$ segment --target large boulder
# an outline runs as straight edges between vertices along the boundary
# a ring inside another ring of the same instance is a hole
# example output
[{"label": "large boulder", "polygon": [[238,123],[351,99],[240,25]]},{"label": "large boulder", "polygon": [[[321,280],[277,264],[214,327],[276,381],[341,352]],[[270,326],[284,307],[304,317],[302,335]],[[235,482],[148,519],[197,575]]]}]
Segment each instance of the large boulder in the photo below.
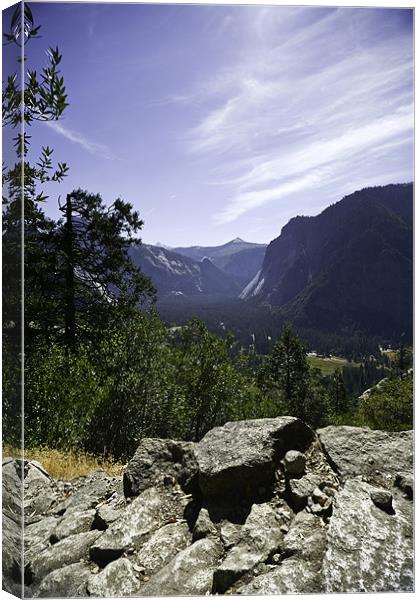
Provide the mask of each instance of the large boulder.
[{"label": "large boulder", "polygon": [[373,482],[381,482],[385,485],[392,485],[396,477],[403,473],[412,471],[413,465],[413,431],[393,432],[388,432],[348,426],[329,426],[317,431],[321,444],[331,463],[337,471],[343,481],[349,478],[359,475],[363,475]]},{"label": "large boulder", "polygon": [[372,494],[378,490],[358,477],[346,482],[343,490],[336,495],[334,509],[327,535],[327,549],[323,564],[322,578],[324,591],[329,593],[358,592],[384,592],[413,591],[413,525],[412,502],[405,498],[399,490],[395,490],[393,505],[394,513],[390,514],[376,505],[372,499]]},{"label": "large boulder", "polygon": [[43,578],[35,594],[35,597],[45,598],[46,597],[56,598],[65,597],[87,597],[86,583],[91,573],[90,568],[84,563],[77,562],[57,569],[51,572]]},{"label": "large boulder", "polygon": [[136,565],[141,568],[146,577],[152,575],[166,565],[177,553],[186,548],[191,544],[191,534],[186,523],[180,522],[176,523],[171,523],[164,526],[157,530],[138,551],[135,560]]},{"label": "large boulder", "polygon": [[121,517],[112,523],[97,542],[92,545],[90,553],[92,560],[102,567],[121,556],[124,552],[141,548],[150,535],[168,521],[182,516],[182,507],[186,505],[186,501],[175,503],[173,497],[165,494],[163,490],[153,487],[147,489],[139,496],[126,506]]},{"label": "large boulder", "polygon": [[41,581],[47,574],[61,567],[89,559],[89,549],[102,533],[101,531],[90,531],[73,535],[53,545],[48,547],[34,557],[29,566],[30,571],[32,578],[35,582]]},{"label": "large boulder", "polygon": [[213,584],[213,573],[223,554],[223,547],[218,539],[204,538],[196,542],[180,552],[164,567],[153,576],[141,589],[141,596],[172,596],[207,595],[211,593]]},{"label": "large boulder", "polygon": [[88,595],[96,597],[127,597],[135,595],[138,591],[141,584],[139,576],[128,559],[122,557],[106,566],[100,573],[90,576],[87,585]]},{"label": "large boulder", "polygon": [[234,495],[238,497],[255,495],[261,486],[266,488],[273,484],[276,466],[288,450],[303,450],[309,445],[314,435],[311,429],[300,420],[292,417],[280,417],[273,419],[260,419],[225,423],[223,427],[217,427],[208,432],[196,446],[195,450],[199,467],[199,487],[204,496],[219,496]]},{"label": "large boulder", "polygon": [[161,439],[145,438],[141,442],[135,454],[128,464],[123,477],[124,493],[126,497],[137,496],[147,488],[167,482],[176,481],[187,491],[192,491],[197,475],[197,465],[194,453],[194,444],[190,442],[184,442]]}]

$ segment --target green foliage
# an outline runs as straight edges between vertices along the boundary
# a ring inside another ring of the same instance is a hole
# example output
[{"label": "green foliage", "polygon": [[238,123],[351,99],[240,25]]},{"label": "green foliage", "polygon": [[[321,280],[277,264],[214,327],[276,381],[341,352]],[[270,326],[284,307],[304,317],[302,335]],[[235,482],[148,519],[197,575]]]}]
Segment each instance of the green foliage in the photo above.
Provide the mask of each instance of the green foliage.
[{"label": "green foliage", "polygon": [[77,355],[68,355],[64,348],[56,344],[40,347],[31,357],[26,365],[25,388],[25,438],[28,445],[68,449],[80,447],[83,442],[96,405],[100,403],[105,391],[102,381],[90,358],[91,352],[88,347],[80,347]]},{"label": "green foliage", "polygon": [[373,429],[381,429],[389,431],[399,431],[413,429],[413,378],[411,374],[402,379],[397,379],[391,380],[385,383],[380,387],[375,388],[367,399],[363,401],[358,412],[358,416],[361,421]]}]

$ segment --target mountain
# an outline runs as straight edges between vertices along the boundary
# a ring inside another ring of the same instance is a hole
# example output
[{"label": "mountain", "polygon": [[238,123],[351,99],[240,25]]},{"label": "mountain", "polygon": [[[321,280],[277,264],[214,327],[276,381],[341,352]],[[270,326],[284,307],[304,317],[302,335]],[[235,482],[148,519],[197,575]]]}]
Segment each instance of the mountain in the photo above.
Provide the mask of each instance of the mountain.
[{"label": "mountain", "polygon": [[201,246],[183,247],[174,248],[173,251],[177,253],[197,260],[201,260],[206,257],[216,266],[220,269],[234,277],[240,284],[242,288],[252,279],[261,267],[265,255],[266,245],[247,242],[240,238],[236,238],[223,245],[210,247]]},{"label": "mountain", "polygon": [[213,264],[209,259],[205,258],[199,261],[177,253],[162,247],[144,244],[130,249],[130,255],[134,262],[146,276],[150,278],[157,289],[159,298],[169,294],[190,296],[194,295],[217,295],[229,297],[237,296],[241,288],[240,283]]},{"label": "mountain", "polygon": [[281,235],[269,244],[261,269],[239,297],[282,307],[283,314],[297,325],[341,333],[359,331],[371,334],[399,337],[403,333],[410,338],[413,324],[413,184],[396,184],[382,187],[366,188],[347,196],[315,217],[296,217],[283,227]]}]

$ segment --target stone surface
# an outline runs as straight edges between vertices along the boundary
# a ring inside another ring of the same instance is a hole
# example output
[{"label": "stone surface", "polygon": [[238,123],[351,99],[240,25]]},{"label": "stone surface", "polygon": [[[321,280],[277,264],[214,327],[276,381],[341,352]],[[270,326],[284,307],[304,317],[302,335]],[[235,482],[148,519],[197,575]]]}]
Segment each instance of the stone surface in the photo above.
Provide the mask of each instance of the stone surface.
[{"label": "stone surface", "polygon": [[136,496],[148,488],[171,480],[176,481],[187,491],[191,491],[197,477],[197,465],[194,453],[194,444],[190,442],[183,442],[164,439],[157,439],[145,438],[141,442],[135,454],[128,464],[123,476],[124,494],[128,497]]},{"label": "stone surface", "polygon": [[315,473],[309,473],[298,479],[290,479],[287,488],[287,492],[290,504],[297,511],[302,510],[307,503],[308,499],[322,482],[322,475]]},{"label": "stone surface", "polygon": [[84,478],[76,484],[67,497],[56,504],[53,508],[54,514],[63,515],[67,509],[74,509],[79,512],[83,512],[96,507],[101,503],[109,498],[114,494],[122,491],[121,484],[121,480],[117,478],[107,476],[104,471],[99,471],[89,476]]},{"label": "stone surface", "polygon": [[261,562],[265,561],[269,556],[282,548],[284,534],[281,529],[282,520],[273,508],[267,504],[255,504],[242,529],[237,544],[229,550],[225,558],[214,574],[214,591],[220,593],[226,591],[234,582]]},{"label": "stone surface", "polygon": [[288,450],[303,450],[313,438],[313,432],[301,421],[292,417],[279,417],[275,419],[259,419],[246,421],[230,422],[221,427],[217,427],[208,432],[196,446],[195,450],[199,467],[199,487],[204,496],[221,496],[232,494],[236,496],[256,495],[260,486],[269,487],[274,479],[275,466]]},{"label": "stone surface", "polygon": [[[103,472],[68,482],[52,480],[41,465],[7,458],[3,465],[3,588],[15,595],[21,595],[20,511],[21,492],[27,492],[25,524],[24,597],[136,596],[205,595],[212,593],[265,594],[347,592],[396,592],[413,590],[413,481],[411,433],[393,434],[343,427],[320,429],[320,437],[310,438],[301,422],[288,417],[230,424],[212,431],[199,444],[188,447],[197,450],[198,462],[183,470],[183,459],[168,455],[169,441],[144,444],[137,465],[145,464],[155,449],[152,462],[135,481],[146,489],[133,499],[123,495],[122,478],[110,478]],[[305,451],[305,473],[288,473],[281,462],[289,450]],[[179,485],[191,485],[182,473],[194,473],[190,494]],[[202,467],[201,491],[193,465]]]},{"label": "stone surface", "polygon": [[376,489],[371,491],[370,495],[371,499],[375,505],[386,512],[390,514],[394,513],[392,502],[393,502],[393,497],[391,493],[386,490]]},{"label": "stone surface", "polygon": [[211,520],[208,512],[205,508],[201,508],[199,515],[193,529],[193,541],[196,541],[210,535],[217,535],[217,530]]},{"label": "stone surface", "polygon": [[87,588],[89,596],[100,597],[125,597],[135,595],[139,590],[141,583],[138,573],[134,569],[130,561],[126,558],[120,558],[107,565],[100,573],[90,576],[87,584]]},{"label": "stone surface", "polygon": [[102,531],[90,531],[71,536],[47,548],[34,557],[30,563],[29,567],[33,580],[38,581],[42,579],[49,573],[61,567],[78,562],[82,559],[87,561],[89,557],[89,550],[92,544],[102,535]]},{"label": "stone surface", "polygon": [[152,577],[149,582],[141,587],[141,596],[194,595],[208,595],[212,591],[214,571],[223,554],[223,547],[217,539],[205,538],[196,542],[181,552],[161,570]]},{"label": "stone surface", "polygon": [[148,488],[130,504],[124,510],[123,515],[108,528],[97,542],[91,548],[90,557],[100,566],[104,566],[109,562],[118,558],[126,551],[131,548],[138,548],[146,541],[146,537],[157,529],[164,523],[166,504],[163,494],[155,488]]},{"label": "stone surface", "polygon": [[186,523],[171,523],[157,530],[139,550],[135,559],[136,564],[143,567],[146,575],[150,575],[161,569],[164,566],[180,551],[185,549],[191,542],[191,534]]},{"label": "stone surface", "polygon": [[322,445],[330,460],[343,480],[359,475],[363,475],[375,482],[380,482],[384,485],[391,485],[397,475],[406,470],[411,471],[413,466],[413,431],[395,432],[388,432],[363,428],[344,426],[337,427],[330,426],[317,431]]},{"label": "stone surface", "polygon": [[235,545],[238,541],[240,537],[241,533],[242,526],[228,521],[224,521],[221,525],[220,530],[220,537],[223,544],[226,549],[228,549]]},{"label": "stone surface", "polygon": [[66,511],[65,515],[59,522],[51,533],[50,537],[51,543],[55,543],[71,535],[88,531],[91,529],[95,516],[95,509],[91,509],[83,512],[80,512],[73,510]]},{"label": "stone surface", "polygon": [[370,497],[375,488],[360,479],[352,479],[347,481],[343,489],[336,495],[334,508],[327,535],[327,548],[323,566],[323,587],[326,592],[382,592],[413,591],[413,560],[412,503],[401,495],[394,498],[395,515],[390,515],[375,506]]},{"label": "stone surface", "polygon": [[68,597],[87,597],[86,583],[91,572],[88,566],[83,563],[75,563],[64,567],[56,569],[44,577],[35,593],[35,597],[49,597],[53,598]]},{"label": "stone surface", "polygon": [[286,472],[290,475],[300,475],[304,473],[306,464],[306,458],[304,454],[298,451],[291,450],[286,453],[284,460],[284,464]]}]

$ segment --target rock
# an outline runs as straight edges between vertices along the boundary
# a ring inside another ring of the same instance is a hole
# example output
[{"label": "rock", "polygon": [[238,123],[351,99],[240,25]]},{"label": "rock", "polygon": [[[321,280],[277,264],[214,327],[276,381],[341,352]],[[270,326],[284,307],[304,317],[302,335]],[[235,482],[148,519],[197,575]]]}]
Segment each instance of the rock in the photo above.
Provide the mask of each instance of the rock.
[{"label": "rock", "polygon": [[113,523],[122,516],[125,505],[126,504],[117,506],[116,503],[111,504],[104,504],[97,508],[94,520],[93,527],[102,530],[106,530]]},{"label": "rock", "polygon": [[94,521],[95,515],[95,509],[91,509],[84,512],[78,512],[75,510],[66,511],[64,518],[59,522],[51,533],[50,538],[51,543],[55,543],[65,538],[75,534],[85,532],[90,530]]},{"label": "rock", "polygon": [[217,530],[213,524],[210,518],[208,511],[204,507],[200,511],[199,515],[193,529],[193,541],[196,541],[210,535],[217,535]]},{"label": "rock", "polygon": [[327,534],[327,549],[323,564],[323,590],[328,593],[358,592],[384,592],[413,591],[413,560],[412,503],[401,495],[394,497],[394,515],[390,515],[377,507],[371,500],[371,494],[376,489],[359,478],[347,480],[343,490],[336,495],[334,508]]},{"label": "rock", "polygon": [[[412,472],[413,464],[413,431],[393,432],[388,432],[363,428],[344,426],[330,426],[317,431],[320,441],[329,459],[343,480],[360,475],[367,477],[373,484],[378,483],[378,477],[383,485],[390,486],[397,475],[404,471]],[[373,465],[368,459],[373,459]]]},{"label": "rock", "polygon": [[217,539],[211,538],[205,538],[200,540],[178,553],[166,566],[151,577],[149,582],[141,587],[141,596],[163,596],[180,595],[184,596],[191,595],[197,596],[210,594],[212,590],[214,571],[223,554],[223,547]]},{"label": "rock", "polygon": [[306,594],[317,593],[319,590],[319,576],[312,571],[307,569],[305,562],[301,561],[294,557],[292,557],[283,561],[280,566],[273,569],[252,579],[249,583],[242,585],[235,589],[235,594],[246,595],[260,595],[262,596],[286,594]]},{"label": "rock", "polygon": [[47,512],[55,500],[57,495],[52,480],[43,467],[35,461],[25,461],[23,486],[24,488],[24,511],[25,515],[30,516],[43,514]]},{"label": "rock", "polygon": [[186,523],[171,523],[157,530],[141,548],[138,552],[135,560],[137,566],[143,567],[142,571],[150,575],[161,569],[179,552],[187,547],[191,542],[191,534]]},{"label": "rock", "polygon": [[298,451],[291,450],[286,453],[284,460],[284,464],[286,472],[290,475],[301,475],[305,470],[306,462],[306,458],[304,454]]},{"label": "rock", "polygon": [[263,562],[271,555],[281,548],[284,535],[280,528],[282,524],[277,514],[269,504],[254,504],[245,524],[242,528],[238,543],[228,551],[226,557],[214,573],[213,592],[224,593],[232,584],[246,573],[255,567],[258,563]]},{"label": "rock", "polygon": [[124,493],[126,497],[136,496],[148,488],[163,483],[167,485],[170,480],[177,482],[187,491],[192,491],[197,477],[197,464],[194,453],[194,444],[190,442],[183,442],[164,439],[157,439],[145,438],[141,442],[135,454],[128,464],[123,477]]},{"label": "rock", "polygon": [[111,561],[115,560],[131,547],[138,548],[146,541],[146,537],[160,527],[164,522],[166,505],[164,496],[155,488],[148,488],[130,504],[126,507],[121,518],[111,524],[98,541],[91,548],[90,557],[100,566],[104,566]]},{"label": "rock", "polygon": [[[2,570],[3,578],[12,582],[19,583],[21,582],[22,562],[22,538],[22,528],[20,524],[3,512],[2,519]],[[10,585],[6,587],[10,590]]]},{"label": "rock", "polygon": [[306,506],[308,499],[313,493],[316,488],[322,483],[322,476],[315,473],[309,473],[298,479],[290,479],[287,488],[287,496],[289,503],[295,511],[300,511]]},{"label": "rock", "polygon": [[39,586],[34,597],[49,597],[53,598],[68,597],[87,597],[86,583],[91,571],[88,566],[79,562],[55,570],[44,577]]},{"label": "rock", "polygon": [[408,474],[400,474],[396,476],[394,484],[396,486],[403,491],[405,495],[408,499],[413,500],[413,496],[414,484],[412,475]]},{"label": "rock", "polygon": [[25,541],[25,552],[24,556],[26,565],[32,561],[37,555],[50,545],[50,537],[57,525],[58,521],[57,517],[50,516],[44,518],[37,522],[32,524],[26,525],[25,530],[24,543]]},{"label": "rock", "polygon": [[78,485],[75,491],[53,508],[53,514],[62,515],[69,509],[74,509],[81,513],[90,509],[95,508],[99,504],[121,490],[121,483],[120,479],[107,476],[104,471],[99,471],[89,476],[84,478]]},{"label": "rock", "polygon": [[102,531],[90,531],[73,535],[47,548],[34,557],[29,566],[33,580],[38,581],[42,580],[47,574],[61,567],[78,562],[82,559],[88,560],[89,556],[89,550],[92,544],[102,535]]},{"label": "rock", "polygon": [[238,541],[240,537],[241,533],[242,526],[237,524],[232,523],[228,521],[223,521],[221,525],[220,532],[220,537],[223,544],[226,549],[228,549],[235,545]]},{"label": "rock", "polygon": [[274,483],[275,466],[289,449],[305,449],[314,436],[312,430],[299,420],[292,417],[280,417],[273,419],[259,419],[246,421],[230,422],[221,427],[217,427],[208,432],[195,447],[199,468],[199,487],[204,496],[220,496],[233,495],[237,497],[258,495],[258,489],[261,485],[267,489]]},{"label": "rock", "polygon": [[2,470],[2,507],[3,511],[16,516],[19,520],[21,517],[21,506],[23,489],[24,466],[23,461],[8,458],[3,461]]},{"label": "rock", "polygon": [[370,496],[373,503],[379,508],[383,510],[389,514],[394,514],[393,505],[392,507],[393,496],[389,491],[380,489],[376,489],[370,492]]},{"label": "rock", "polygon": [[96,597],[125,597],[137,594],[141,584],[140,580],[130,561],[126,558],[119,558],[105,567],[99,574],[90,576],[87,585],[88,595]]},{"label": "rock", "polygon": [[288,533],[284,536],[282,553],[285,558],[278,567],[255,578],[251,582],[242,585],[235,589],[236,594],[256,595],[298,593],[321,593],[321,581],[320,572],[326,546],[326,530],[319,518],[305,512],[299,512],[293,520]]}]

